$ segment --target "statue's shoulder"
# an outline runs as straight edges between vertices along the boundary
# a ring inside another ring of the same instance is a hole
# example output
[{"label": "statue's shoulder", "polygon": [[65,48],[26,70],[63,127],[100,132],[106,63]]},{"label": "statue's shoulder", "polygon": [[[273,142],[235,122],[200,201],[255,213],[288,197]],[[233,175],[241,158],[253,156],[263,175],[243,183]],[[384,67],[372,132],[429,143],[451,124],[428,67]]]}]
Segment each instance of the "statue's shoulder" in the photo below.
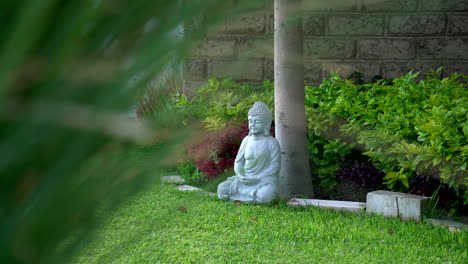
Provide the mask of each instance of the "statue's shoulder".
[{"label": "statue's shoulder", "polygon": [[279,143],[277,139],[274,137],[270,135],[265,138],[269,141],[269,143],[272,145],[276,147],[279,147]]}]

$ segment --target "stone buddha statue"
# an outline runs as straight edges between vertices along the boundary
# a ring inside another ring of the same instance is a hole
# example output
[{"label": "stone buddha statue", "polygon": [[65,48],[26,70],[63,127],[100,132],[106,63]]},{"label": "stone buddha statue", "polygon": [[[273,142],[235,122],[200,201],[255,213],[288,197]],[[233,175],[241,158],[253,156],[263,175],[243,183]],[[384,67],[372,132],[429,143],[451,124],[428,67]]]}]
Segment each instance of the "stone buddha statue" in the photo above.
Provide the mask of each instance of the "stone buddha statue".
[{"label": "stone buddha statue", "polygon": [[280,157],[281,158],[279,142],[269,134],[272,120],[272,113],[263,102],[256,102],[250,110],[248,114],[248,119],[249,135],[243,139],[234,164],[234,170],[236,175],[230,177],[219,185],[217,190],[219,198],[224,200],[239,201],[246,203],[268,203],[278,197],[279,186]]}]

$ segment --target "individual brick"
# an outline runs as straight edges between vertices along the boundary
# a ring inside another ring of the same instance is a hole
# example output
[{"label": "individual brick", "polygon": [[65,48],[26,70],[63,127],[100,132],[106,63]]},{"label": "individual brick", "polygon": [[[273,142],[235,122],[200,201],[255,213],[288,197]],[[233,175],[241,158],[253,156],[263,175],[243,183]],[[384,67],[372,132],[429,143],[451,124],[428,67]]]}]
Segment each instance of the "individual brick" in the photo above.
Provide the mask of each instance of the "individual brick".
[{"label": "individual brick", "polygon": [[416,11],[417,7],[417,1],[419,0],[383,0],[379,1],[371,0],[361,0],[361,11],[400,11],[405,12]]},{"label": "individual brick", "polygon": [[384,27],[384,16],[380,15],[374,15],[352,14],[338,14],[336,15],[330,15],[328,21],[328,25],[329,35],[382,35]]},{"label": "individual brick", "polygon": [[446,77],[450,76],[455,73],[466,75],[468,76],[468,62],[446,62],[443,71],[443,77]]},{"label": "individual brick", "polygon": [[384,66],[380,62],[368,61],[363,61],[365,62],[360,62],[358,67],[359,71],[359,72],[363,73],[363,76],[366,81],[368,81],[372,78],[376,76],[383,76],[383,70]]},{"label": "individual brick", "polygon": [[361,71],[360,70],[360,68],[359,63],[355,62],[326,62],[322,64],[322,78],[329,78],[331,72],[335,72],[339,74],[342,78],[349,78],[352,73]]},{"label": "individual brick", "polygon": [[421,10],[424,11],[452,11],[450,12],[459,11],[468,11],[468,1],[462,0],[424,0],[423,2],[422,0]]},{"label": "individual brick", "polygon": [[425,79],[425,74],[429,73],[430,71],[435,70],[444,64],[440,62],[418,62],[412,61],[410,62],[387,62],[385,66],[385,72],[384,77],[388,79],[391,78],[397,78],[406,75],[408,72],[413,71],[413,73],[419,72],[418,80]]},{"label": "individual brick", "polygon": [[360,57],[364,59],[412,59],[416,58],[416,49],[415,40],[409,39],[361,39],[358,45],[359,47]]},{"label": "individual brick", "polygon": [[320,1],[316,1],[308,0],[306,1],[302,1],[302,9],[305,11],[353,11],[357,10],[357,0],[334,0]]},{"label": "individual brick", "polygon": [[194,56],[203,57],[234,57],[236,49],[236,38],[232,37],[212,37],[202,42],[196,50]]},{"label": "individual brick", "polygon": [[242,4],[242,8],[250,10],[254,10],[263,9],[267,8],[272,7],[273,3],[271,0],[256,0],[254,1],[243,1]]},{"label": "individual brick", "polygon": [[239,57],[244,58],[273,58],[274,49],[274,45],[273,36],[263,36],[261,37],[243,37],[239,39],[238,48],[238,53]]},{"label": "individual brick", "polygon": [[206,84],[206,82],[200,82],[184,81],[183,84],[183,93],[188,96],[191,97],[196,95],[196,90],[200,87]]},{"label": "individual brick", "polygon": [[459,14],[455,15],[449,15],[448,18],[448,34],[451,35],[468,35],[468,15],[466,14]]},{"label": "individual brick", "polygon": [[341,38],[305,38],[304,41],[304,56],[307,58],[313,58],[334,59],[351,58],[355,57],[356,53],[356,47],[354,39]]},{"label": "individual brick", "polygon": [[308,60],[304,61],[304,78],[307,83],[318,83],[322,81],[322,74],[321,63],[314,61],[306,61]]},{"label": "individual brick", "polygon": [[241,60],[219,59],[213,59],[208,62],[208,77],[225,78],[231,78],[238,81],[263,81],[263,60]]},{"label": "individual brick", "polygon": [[264,72],[263,79],[266,80],[274,81],[274,63],[273,59],[268,59],[264,60]]},{"label": "individual brick", "polygon": [[265,14],[261,12],[259,13],[251,13],[243,15],[238,16],[228,20],[215,27],[214,32],[218,33],[233,34],[254,34],[263,33],[265,30]]},{"label": "individual brick", "polygon": [[206,80],[206,61],[203,59],[194,59],[187,62],[186,61],[184,72],[184,79],[190,81],[202,81]]},{"label": "individual brick", "polygon": [[303,32],[305,36],[317,36],[324,35],[325,29],[325,16],[323,15],[313,14],[315,15],[309,15],[303,16],[302,21]]},{"label": "individual brick", "polygon": [[455,38],[447,38],[435,38],[423,39],[419,40],[419,51],[421,59],[449,59],[464,60],[468,59],[468,38],[461,38],[463,37]]},{"label": "individual brick", "polygon": [[417,14],[415,15],[393,15],[389,16],[388,23],[388,35],[419,35],[443,35],[446,30],[446,26],[447,16],[443,14],[435,14],[425,15]]}]

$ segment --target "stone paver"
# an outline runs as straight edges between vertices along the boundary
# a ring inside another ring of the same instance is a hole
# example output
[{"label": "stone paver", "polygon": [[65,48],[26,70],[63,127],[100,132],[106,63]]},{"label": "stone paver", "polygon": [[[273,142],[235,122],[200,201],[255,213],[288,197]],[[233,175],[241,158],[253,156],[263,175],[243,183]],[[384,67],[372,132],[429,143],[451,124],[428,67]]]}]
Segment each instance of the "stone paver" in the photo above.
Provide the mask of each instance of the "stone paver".
[{"label": "stone paver", "polygon": [[434,219],[427,219],[427,221],[435,225],[439,226],[443,226],[448,227],[451,232],[461,232],[467,229],[468,229],[468,225],[461,223],[453,221],[448,220]]},{"label": "stone paver", "polygon": [[188,185],[177,185],[176,188],[181,191],[202,191],[202,189]]},{"label": "stone paver", "polygon": [[181,176],[177,175],[171,175],[169,176],[162,176],[161,179],[162,182],[173,183],[184,183],[185,181]]},{"label": "stone paver", "polygon": [[345,210],[355,212],[363,211],[365,207],[365,203],[357,202],[342,201],[326,200],[308,199],[294,198],[287,202],[288,207],[289,206],[297,207],[300,206],[313,206],[323,208],[327,208],[339,210]]}]

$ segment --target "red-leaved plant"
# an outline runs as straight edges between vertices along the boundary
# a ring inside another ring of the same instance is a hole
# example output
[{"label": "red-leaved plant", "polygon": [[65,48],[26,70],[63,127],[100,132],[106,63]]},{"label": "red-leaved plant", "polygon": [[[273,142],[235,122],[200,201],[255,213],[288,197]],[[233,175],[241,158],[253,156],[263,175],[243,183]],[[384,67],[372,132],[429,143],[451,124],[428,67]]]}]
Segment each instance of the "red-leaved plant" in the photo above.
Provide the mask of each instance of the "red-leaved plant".
[{"label": "red-leaved plant", "polygon": [[[198,169],[211,179],[215,178],[229,168],[233,167],[235,159],[239,150],[242,139],[248,135],[248,125],[246,124],[240,126],[227,128],[207,134],[201,142],[193,145],[188,148],[189,155],[192,157],[195,162]],[[269,130],[273,135],[274,129],[273,127]]]}]

